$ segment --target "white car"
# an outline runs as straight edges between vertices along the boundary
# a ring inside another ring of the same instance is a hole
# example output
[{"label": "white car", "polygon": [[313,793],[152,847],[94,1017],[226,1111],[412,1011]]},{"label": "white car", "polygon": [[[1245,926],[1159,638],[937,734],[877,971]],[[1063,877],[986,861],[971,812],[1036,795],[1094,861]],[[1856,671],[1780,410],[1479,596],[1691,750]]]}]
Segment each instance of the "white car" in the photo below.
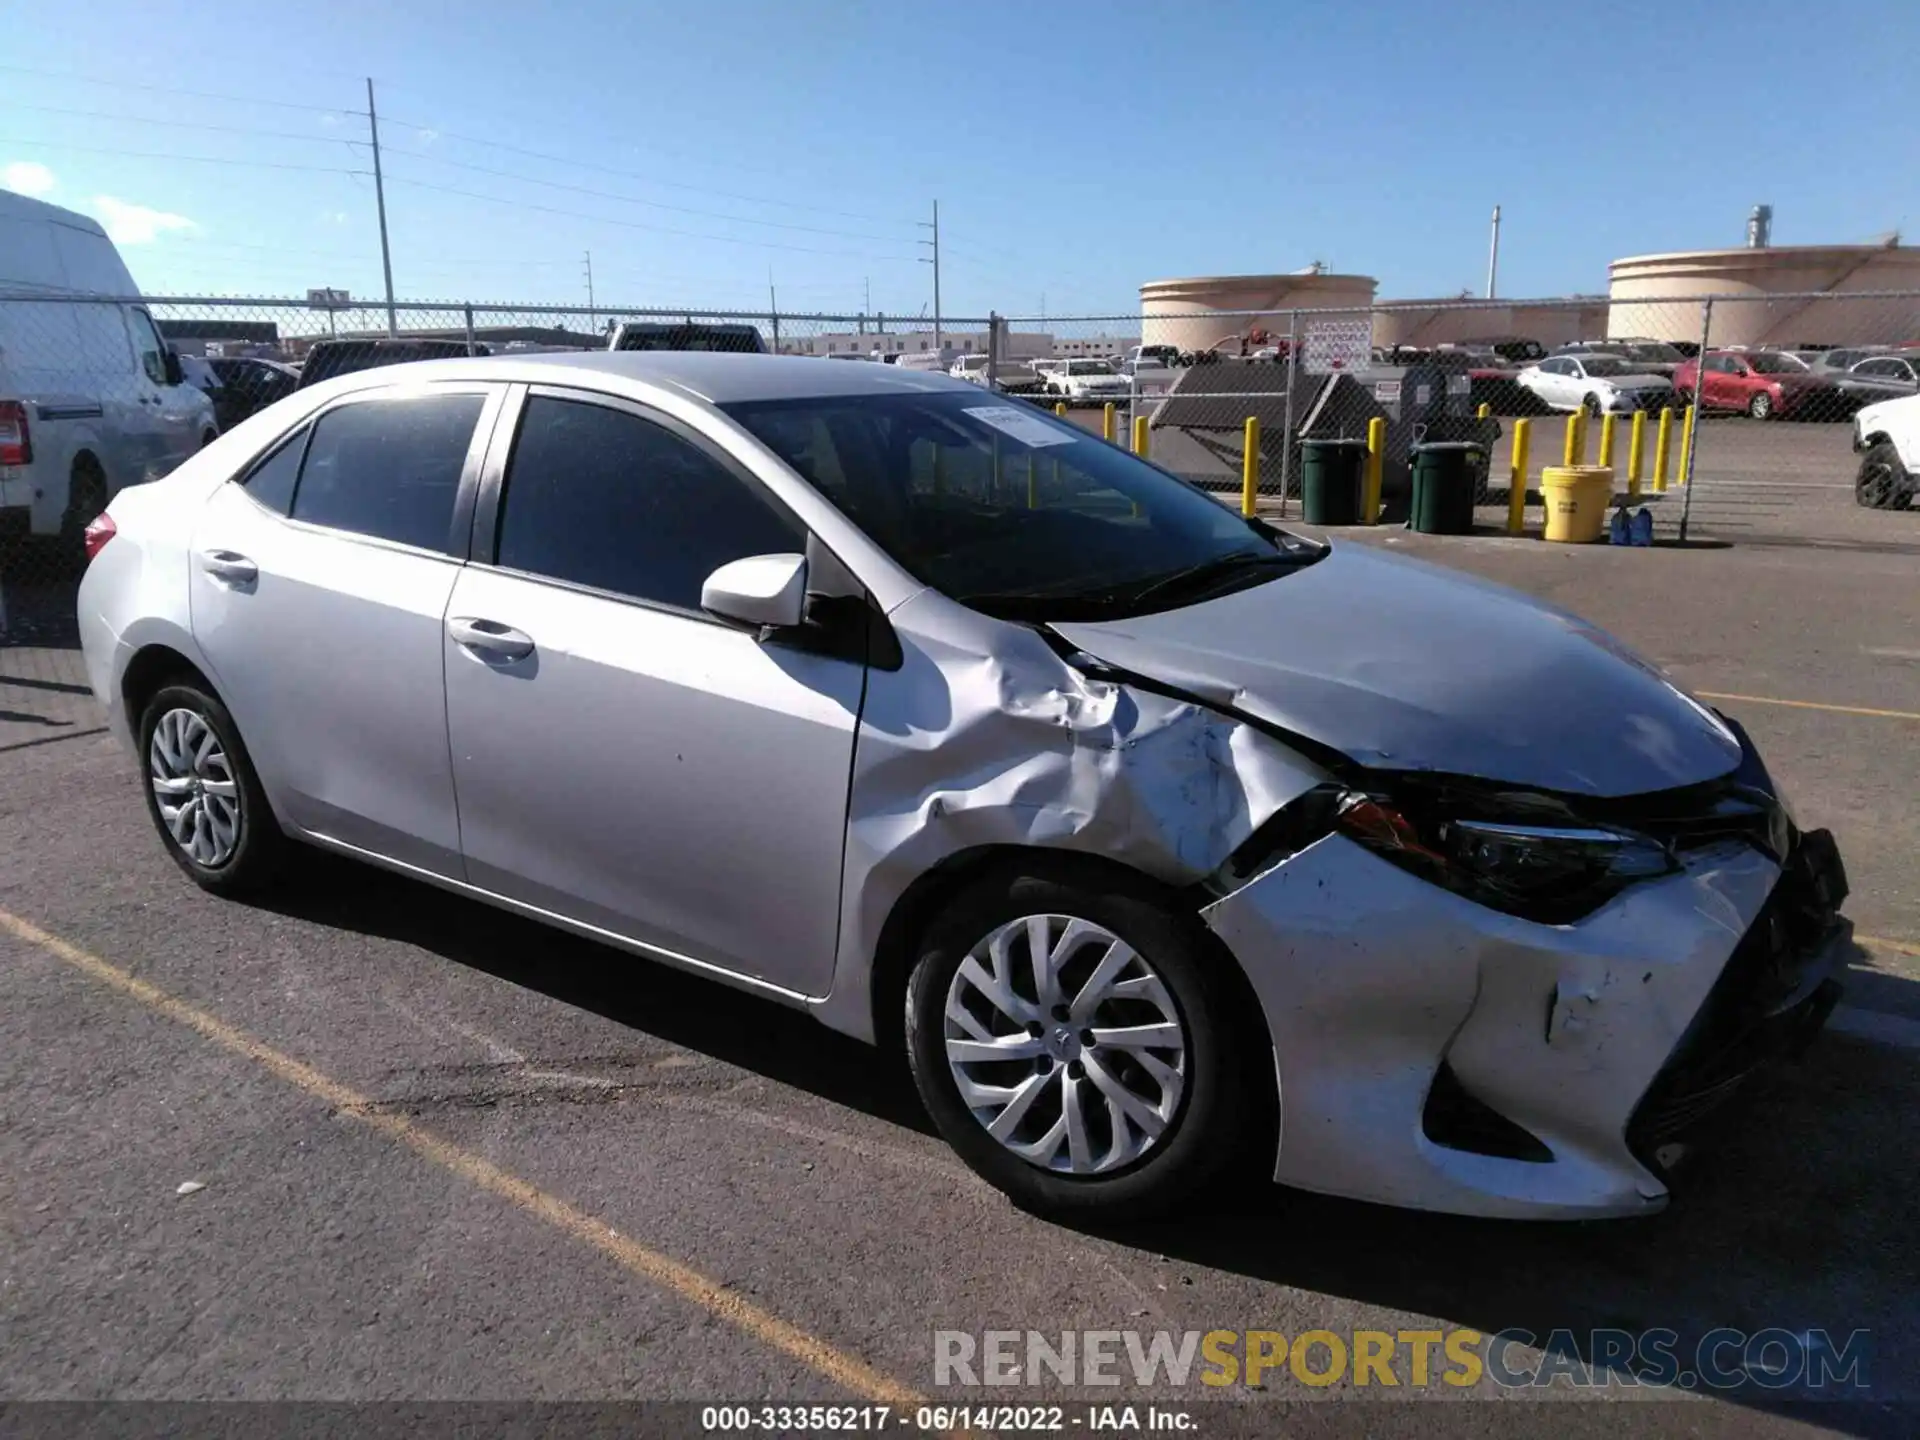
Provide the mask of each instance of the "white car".
[{"label": "white car", "polygon": [[1126,362],[1121,369],[1133,383],[1133,387],[1140,395],[1163,396],[1171,390],[1177,378],[1174,371],[1159,359],[1148,357],[1143,357]]},{"label": "white car", "polygon": [[1120,374],[1108,361],[1097,359],[1068,359],[1046,376],[1046,390],[1048,394],[1075,399],[1118,399],[1127,397],[1132,389],[1130,377]]},{"label": "white car", "polygon": [[1593,414],[1656,410],[1675,403],[1673,384],[1662,375],[1634,370],[1630,362],[1619,356],[1597,353],[1552,355],[1520,371],[1516,382],[1553,410],[1568,411],[1584,409]]},{"label": "white car", "polygon": [[1884,401],[1863,407],[1854,418],[1853,449],[1861,457],[1855,483],[1857,504],[1870,508],[1908,509],[1920,488],[1920,394]]},{"label": "white car", "polygon": [[58,536],[77,559],[84,528],[124,486],[159,479],[216,437],[218,428],[209,394],[187,382],[178,357],[161,336],[116,248],[98,223],[78,213],[0,190],[0,406],[0,534]]},{"label": "white car", "polygon": [[964,380],[983,387],[988,385],[989,356],[983,354],[966,354],[955,360],[948,372],[952,378]]}]

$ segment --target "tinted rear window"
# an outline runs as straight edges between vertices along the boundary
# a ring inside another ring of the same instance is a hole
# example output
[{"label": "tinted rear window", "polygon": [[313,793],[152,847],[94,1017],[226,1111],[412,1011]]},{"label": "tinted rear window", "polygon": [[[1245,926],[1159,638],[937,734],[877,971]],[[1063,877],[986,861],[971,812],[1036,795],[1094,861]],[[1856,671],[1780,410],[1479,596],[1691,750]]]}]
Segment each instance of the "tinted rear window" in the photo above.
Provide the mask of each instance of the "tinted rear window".
[{"label": "tinted rear window", "polygon": [[370,400],[341,406],[322,414],[315,424],[292,502],[293,519],[433,550],[448,549],[459,479],[484,400],[473,393]]}]

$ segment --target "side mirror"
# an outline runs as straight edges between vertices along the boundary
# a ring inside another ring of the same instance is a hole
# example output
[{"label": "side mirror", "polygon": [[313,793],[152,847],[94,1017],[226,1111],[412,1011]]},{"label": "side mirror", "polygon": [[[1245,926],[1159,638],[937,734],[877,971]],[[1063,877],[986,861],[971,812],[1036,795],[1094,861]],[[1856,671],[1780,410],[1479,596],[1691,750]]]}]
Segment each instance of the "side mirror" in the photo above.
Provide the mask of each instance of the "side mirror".
[{"label": "side mirror", "polygon": [[163,366],[166,383],[170,385],[179,385],[184,383],[184,374],[178,353],[169,345],[163,352]]},{"label": "side mirror", "polygon": [[785,628],[799,625],[805,616],[807,561],[800,553],[780,553],[746,557],[720,566],[703,582],[701,607],[719,618],[747,626]]}]

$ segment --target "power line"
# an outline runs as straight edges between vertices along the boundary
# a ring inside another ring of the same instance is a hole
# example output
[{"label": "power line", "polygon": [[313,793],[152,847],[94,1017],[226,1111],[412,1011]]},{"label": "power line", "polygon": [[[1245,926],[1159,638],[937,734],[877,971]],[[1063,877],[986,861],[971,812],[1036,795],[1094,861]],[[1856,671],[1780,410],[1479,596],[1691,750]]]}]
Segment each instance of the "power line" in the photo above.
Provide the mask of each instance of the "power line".
[{"label": "power line", "polygon": [[[441,131],[433,127],[389,117],[389,124],[408,126],[418,131],[433,131],[438,137],[505,151],[526,157],[597,172],[666,188],[711,195],[740,202],[797,210],[878,224],[909,226],[914,223],[788,201],[775,200],[663,179],[581,160],[457,133]],[[417,151],[399,152],[388,146],[389,153],[424,154]]]},{"label": "power line", "polygon": [[871,241],[883,244],[899,243],[896,238],[792,223],[757,219],[659,202],[597,189],[544,179],[526,174],[477,165],[419,151],[397,150],[389,145],[382,148],[388,158],[398,155],[421,159],[469,171],[599,198],[703,218],[719,219],[728,222],[812,234]]},{"label": "power line", "polygon": [[10,103],[10,108],[72,117],[111,120],[145,125],[239,134],[260,138],[273,138],[325,144],[365,145],[363,141],[344,136],[267,130],[246,126],[236,126],[174,120],[139,115],[71,109],[41,105]]},{"label": "power line", "polygon": [[865,254],[858,252],[786,245],[775,242],[705,234],[613,218],[442,186],[400,177],[392,177],[392,183],[432,192],[458,196],[537,212],[567,216],[597,223],[719,243],[810,254],[910,263],[914,257]]},{"label": "power line", "polygon": [[37,146],[47,150],[102,154],[130,158],[158,159],[192,163],[205,163],[257,168],[363,176],[370,175],[369,171],[337,167],[220,157],[185,155],[167,152],[150,152],[74,144],[67,142],[0,136],[0,143],[14,145]]},{"label": "power line", "polygon": [[91,84],[119,90],[135,90],[188,96],[244,104],[340,115],[358,115],[362,113],[340,106],[317,106],[311,104],[224,94],[146,83],[130,82],[119,76],[110,79],[49,71],[24,66],[0,64],[0,71],[24,74],[71,83]]}]

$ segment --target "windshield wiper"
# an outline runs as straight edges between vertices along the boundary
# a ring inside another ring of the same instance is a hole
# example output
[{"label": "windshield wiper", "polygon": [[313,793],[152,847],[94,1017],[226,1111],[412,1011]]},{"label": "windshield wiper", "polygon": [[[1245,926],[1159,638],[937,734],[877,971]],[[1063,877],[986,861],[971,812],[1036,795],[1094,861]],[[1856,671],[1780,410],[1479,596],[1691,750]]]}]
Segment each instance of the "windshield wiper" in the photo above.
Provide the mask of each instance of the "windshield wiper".
[{"label": "windshield wiper", "polygon": [[1197,596],[1218,584],[1264,569],[1293,569],[1320,558],[1318,553],[1299,554],[1236,551],[1175,570],[1159,577],[1127,596],[1129,604],[1135,607],[1181,592],[1189,592]]}]

